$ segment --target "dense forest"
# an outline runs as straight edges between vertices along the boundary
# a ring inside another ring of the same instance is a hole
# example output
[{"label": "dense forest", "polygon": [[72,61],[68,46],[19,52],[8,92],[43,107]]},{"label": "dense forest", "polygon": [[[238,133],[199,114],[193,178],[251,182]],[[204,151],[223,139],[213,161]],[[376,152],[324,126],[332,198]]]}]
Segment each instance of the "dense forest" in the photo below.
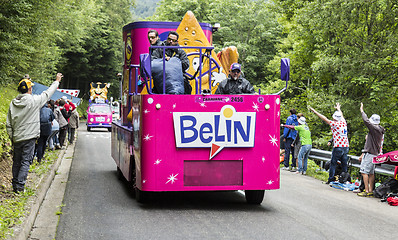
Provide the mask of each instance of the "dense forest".
[{"label": "dense forest", "polygon": [[[90,81],[117,82],[116,74],[121,69],[122,49],[121,27],[135,19],[143,19],[156,9],[154,14],[145,19],[159,21],[180,21],[187,11],[191,10],[200,22],[220,23],[221,27],[213,36],[213,42],[217,52],[224,47],[233,45],[238,48],[245,77],[265,93],[275,93],[285,85],[279,78],[280,59],[286,57],[291,59],[291,79],[288,90],[282,94],[282,122],[287,117],[290,107],[304,113],[313,135],[314,147],[325,148],[327,140],[331,137],[330,128],[307,109],[310,105],[330,119],[335,105],[339,101],[349,126],[350,153],[358,155],[361,151],[367,131],[362,121],[359,109],[360,103],[364,102],[364,110],[369,116],[374,113],[381,114],[381,123],[387,130],[383,148],[385,152],[397,149],[398,137],[397,101],[398,61],[396,50],[398,46],[398,4],[392,0],[376,0],[372,1],[352,0],[166,0],[157,1],[107,0],[63,1],[55,0],[0,0],[0,85],[15,82],[24,74],[29,73],[33,79],[47,84],[59,70],[67,77],[61,87],[78,88],[86,92]],[[117,97],[117,83],[111,91]]]},{"label": "dense forest", "polygon": [[134,5],[134,0],[85,0],[81,1],[73,0],[0,0],[0,84],[10,83],[18,81],[23,75],[28,73],[34,81],[46,84],[53,80],[56,72],[62,72],[65,77],[61,84],[62,88],[80,89],[84,93],[88,92],[90,81],[111,82],[116,93],[118,88],[117,71],[120,71],[123,47],[121,43],[122,35],[122,26],[131,21],[132,17],[129,8]]},{"label": "dense forest", "polygon": [[133,13],[133,19],[136,20],[142,20],[149,17],[153,15],[156,9],[157,5],[157,3],[161,0],[144,0],[140,1],[137,1],[136,6],[132,6],[131,9],[131,10]]}]

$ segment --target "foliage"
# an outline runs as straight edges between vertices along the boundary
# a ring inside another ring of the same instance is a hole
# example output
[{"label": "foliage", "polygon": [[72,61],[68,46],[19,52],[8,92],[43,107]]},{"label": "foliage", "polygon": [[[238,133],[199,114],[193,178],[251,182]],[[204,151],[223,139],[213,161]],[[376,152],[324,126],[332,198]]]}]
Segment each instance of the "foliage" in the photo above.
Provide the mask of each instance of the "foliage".
[{"label": "foliage", "polygon": [[[130,6],[134,4],[135,0],[86,0],[82,1],[72,0],[45,0],[41,1],[33,0],[18,0],[12,1],[0,0],[0,48],[0,84],[11,82],[17,82],[24,74],[29,73],[33,80],[47,85],[53,79],[56,72],[63,71],[65,77],[60,88],[76,88],[86,93],[89,88],[88,84],[92,81],[113,82],[118,85],[115,76],[121,65],[122,53],[122,45],[120,44],[122,37],[121,27],[131,20]],[[115,87],[109,91],[111,96],[113,91],[119,88]],[[115,95],[119,94],[115,91]]]},{"label": "foliage", "polygon": [[137,2],[135,7],[131,7],[133,8],[132,12],[134,13],[134,20],[141,20],[149,17],[153,15],[155,12],[158,2],[160,2],[160,0],[147,0],[143,1],[139,1]]},{"label": "foliage", "polygon": [[87,119],[87,114],[88,104],[89,104],[88,100],[83,99],[79,106],[77,108],[78,114],[79,112],[80,119]]},{"label": "foliage", "polygon": [[8,111],[9,105],[12,99],[18,95],[18,93],[16,90],[16,86],[12,84],[13,85],[9,85],[2,88],[2,91],[0,91],[0,99],[2,99],[2,101],[0,101],[0,156],[4,157],[8,155],[11,150],[11,142],[6,130],[6,119]]},{"label": "foliage", "polygon": [[[85,12],[89,9],[90,11],[84,14],[89,22],[86,28],[83,28],[81,38],[77,39],[79,48],[77,50],[75,45],[68,42],[64,43],[66,47],[71,46],[71,48],[66,48],[64,52],[65,61],[61,68],[66,78],[63,84],[70,88],[80,89],[85,94],[89,92],[90,86],[90,82],[96,82],[111,83],[111,87],[109,90],[108,97],[112,96],[119,97],[119,83],[116,74],[120,71],[122,58],[123,48],[121,42],[122,36],[122,32],[121,28],[130,21],[131,15],[128,8],[131,4],[129,0],[121,0],[113,1],[97,0],[95,5],[88,4],[88,6],[82,5],[80,11]],[[84,96],[88,98],[88,94]]]},{"label": "foliage", "polygon": [[221,29],[213,35],[215,45],[219,51],[221,48],[233,45],[238,48],[239,56],[239,61],[242,65],[245,76],[251,83],[256,84],[261,83],[266,84],[276,72],[269,71],[266,67],[269,61],[273,59],[276,53],[276,44],[278,44],[281,36],[281,27],[277,21],[277,15],[271,11],[271,5],[265,0],[225,0],[217,2],[216,1],[211,4],[211,13],[209,17],[211,21],[220,23]]},{"label": "foliage", "polygon": [[[287,106],[305,109],[309,104],[329,118],[334,110],[333,106],[339,101],[342,105],[342,110],[348,123],[350,144],[350,153],[358,155],[363,147],[365,135],[368,131],[362,121],[359,110],[360,102],[364,102],[364,110],[369,116],[374,113],[379,113],[382,117],[381,125],[385,126],[387,131],[383,148],[385,152],[397,149],[397,121],[395,117],[397,113],[397,67],[398,59],[394,51],[398,46],[397,30],[395,21],[398,11],[398,7],[394,1],[388,0],[365,1],[355,0],[315,0],[313,1],[295,1],[296,9],[290,8],[288,13],[280,7],[279,12],[285,15],[282,21],[288,34],[279,47],[278,55],[274,57],[276,63],[283,55],[290,58],[292,67],[290,89],[284,93],[282,117],[287,118]],[[313,133],[315,139],[322,138],[315,144],[323,144],[326,137],[330,131],[327,126],[313,115],[307,112],[308,122]],[[282,6],[287,2],[277,0],[276,4]]]},{"label": "foliage", "polygon": [[2,199],[0,207],[0,239],[5,239],[9,236],[13,234],[11,227],[21,223],[24,215],[27,213],[25,207],[27,204],[30,196],[34,195],[33,189],[27,188],[25,193],[21,194],[16,194],[12,197],[7,199]]},{"label": "foliage", "polygon": [[212,3],[216,2],[220,2],[222,0],[161,0],[158,6],[154,15],[148,18],[149,20],[156,21],[169,21],[180,22],[187,11],[192,11],[196,18],[200,22],[209,22],[210,20],[209,18],[211,13]]}]

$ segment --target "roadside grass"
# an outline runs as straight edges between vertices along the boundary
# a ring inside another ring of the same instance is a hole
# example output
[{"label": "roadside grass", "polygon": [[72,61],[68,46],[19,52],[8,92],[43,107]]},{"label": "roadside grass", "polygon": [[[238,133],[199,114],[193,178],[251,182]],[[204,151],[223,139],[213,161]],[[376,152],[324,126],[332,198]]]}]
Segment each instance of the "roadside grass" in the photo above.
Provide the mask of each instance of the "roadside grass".
[{"label": "roadside grass", "polygon": [[0,239],[5,239],[9,236],[13,236],[13,231],[12,227],[16,225],[21,224],[24,216],[26,215],[28,210],[26,208],[28,202],[30,197],[35,195],[35,191],[31,188],[27,187],[25,192],[20,194],[16,194],[11,192],[7,193],[11,197],[1,200],[0,211]]},{"label": "roadside grass", "polygon": [[309,176],[313,177],[322,181],[327,181],[329,174],[329,173],[316,164],[313,160],[309,159],[308,158],[307,166],[307,170],[306,174]]},{"label": "roadside grass", "polygon": [[3,87],[0,88],[0,99],[3,101],[0,101],[0,156],[9,156],[9,153],[11,149],[11,142],[6,131],[6,119],[9,106],[10,103],[12,99],[18,95],[18,93],[16,89],[16,85],[10,84],[10,85]]},{"label": "roadside grass", "polygon": [[[322,181],[327,181],[328,177],[328,172],[323,169],[312,160],[310,159],[308,159],[307,164],[307,168],[306,175]],[[281,169],[284,166],[282,161],[280,165]]]},{"label": "roadside grass", "polygon": [[24,193],[16,194],[11,191],[7,191],[2,193],[1,199],[0,212],[0,239],[5,239],[10,236],[13,236],[13,230],[12,228],[16,225],[21,224],[24,217],[29,211],[29,198],[36,195],[36,187],[41,179],[50,169],[58,157],[60,151],[46,151],[45,155],[40,164],[36,161],[31,165],[26,186]]}]

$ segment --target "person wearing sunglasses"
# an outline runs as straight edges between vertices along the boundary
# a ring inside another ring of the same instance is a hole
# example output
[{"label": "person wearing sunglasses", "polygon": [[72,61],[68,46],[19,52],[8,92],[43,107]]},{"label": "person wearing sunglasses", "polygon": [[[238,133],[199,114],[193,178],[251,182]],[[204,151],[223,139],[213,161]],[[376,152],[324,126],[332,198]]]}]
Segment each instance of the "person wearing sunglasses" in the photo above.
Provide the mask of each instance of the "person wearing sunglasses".
[{"label": "person wearing sunglasses", "polygon": [[[183,73],[189,68],[189,60],[186,53],[183,49],[179,48],[166,48],[165,51],[165,60],[168,61],[173,57],[180,59]],[[174,31],[170,31],[168,35],[167,40],[161,43],[161,46],[179,46],[178,41],[179,35],[178,33]],[[152,59],[156,59],[163,58],[163,49],[161,48],[157,48],[153,51],[152,58]]]},{"label": "person wearing sunglasses", "polygon": [[[148,31],[148,39],[151,46],[157,46],[161,45],[162,42],[160,41],[159,36],[157,31],[153,29],[152,29]],[[149,51],[151,55],[152,55],[152,54],[154,50],[155,49],[150,48]]]},{"label": "person wearing sunglasses", "polygon": [[254,88],[250,83],[250,82],[241,76],[241,65],[238,63],[233,63],[230,68],[230,72],[228,78],[220,82],[216,91],[215,94],[255,94],[255,92]]}]

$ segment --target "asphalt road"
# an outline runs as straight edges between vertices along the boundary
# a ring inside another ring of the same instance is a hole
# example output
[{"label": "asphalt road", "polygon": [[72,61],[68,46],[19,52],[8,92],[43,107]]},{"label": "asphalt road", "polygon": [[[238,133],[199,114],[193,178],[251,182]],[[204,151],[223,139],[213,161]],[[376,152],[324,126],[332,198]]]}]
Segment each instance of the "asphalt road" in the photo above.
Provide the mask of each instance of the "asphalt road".
[{"label": "asphalt road", "polygon": [[152,203],[144,205],[137,203],[127,184],[117,179],[116,166],[110,155],[110,133],[101,130],[89,132],[79,127],[79,135],[64,198],[64,205],[57,230],[56,239],[61,240],[92,239],[160,239],[164,240],[191,239],[332,239],[377,239],[390,238],[397,235],[396,225],[398,221],[398,207],[392,207],[375,199],[357,197],[354,193],[335,189],[323,184],[319,180],[285,171],[281,171],[281,189],[267,192],[263,203],[259,206],[246,204],[244,196],[240,192],[166,193],[157,195]]}]

